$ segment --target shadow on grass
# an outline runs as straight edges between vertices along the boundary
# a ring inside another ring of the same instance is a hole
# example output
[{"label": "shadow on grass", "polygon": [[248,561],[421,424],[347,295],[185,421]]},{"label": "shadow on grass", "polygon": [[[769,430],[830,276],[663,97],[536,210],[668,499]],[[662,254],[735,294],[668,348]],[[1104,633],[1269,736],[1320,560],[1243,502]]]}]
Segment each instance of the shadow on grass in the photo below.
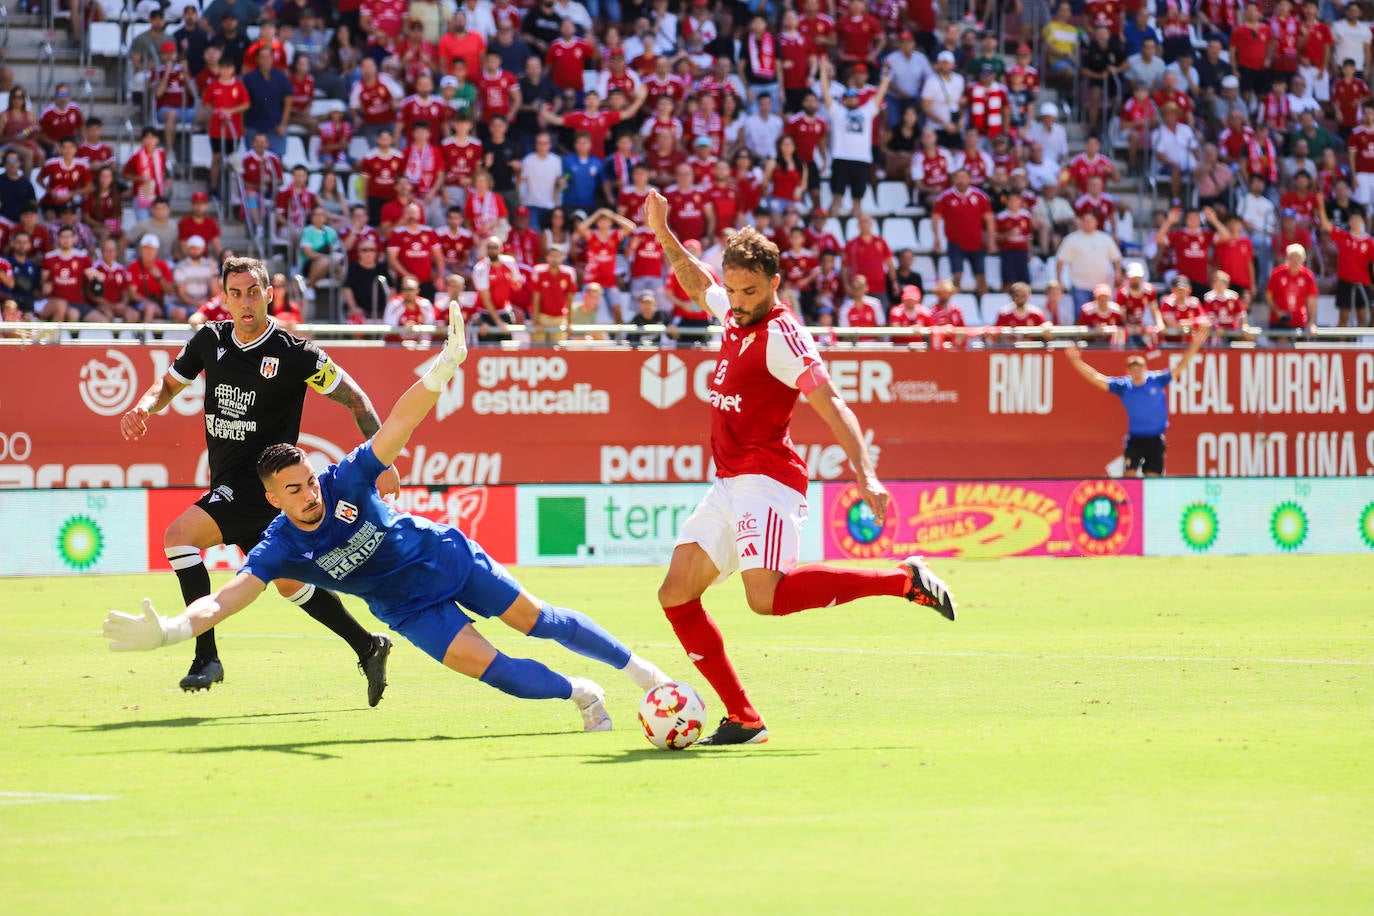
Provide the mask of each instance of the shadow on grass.
[{"label": "shadow on grass", "polygon": [[[432,742],[452,742],[512,738],[532,738],[568,734],[560,731],[525,733],[501,733],[457,736],[437,735],[422,737],[402,737],[335,739],[257,744],[249,744],[172,749],[169,753],[194,755],[246,752],[271,752],[308,757],[319,760],[340,759],[340,754],[329,753],[323,748],[340,748],[400,744],[420,744]],[[168,753],[164,748],[155,752]]]},{"label": "shadow on grass", "polygon": [[704,747],[675,752],[649,747],[599,753],[577,752],[537,755],[523,755],[503,759],[518,760],[541,759],[578,759],[591,764],[612,764],[637,762],[646,760],[665,761],[681,761],[693,757],[705,755],[717,755],[735,757],[803,757],[819,756],[820,751],[753,748],[747,750],[727,747],[712,748]]},{"label": "shadow on grass", "polygon": [[25,729],[60,729],[75,734],[102,733],[147,728],[181,728],[205,725],[232,725],[259,719],[292,717],[290,724],[301,724],[318,721],[314,718],[297,718],[303,716],[315,716],[332,713],[349,712],[363,709],[362,706],[341,709],[249,714],[209,717],[180,717],[169,719],[137,719],[124,721],[77,725],[55,723],[21,726]]}]

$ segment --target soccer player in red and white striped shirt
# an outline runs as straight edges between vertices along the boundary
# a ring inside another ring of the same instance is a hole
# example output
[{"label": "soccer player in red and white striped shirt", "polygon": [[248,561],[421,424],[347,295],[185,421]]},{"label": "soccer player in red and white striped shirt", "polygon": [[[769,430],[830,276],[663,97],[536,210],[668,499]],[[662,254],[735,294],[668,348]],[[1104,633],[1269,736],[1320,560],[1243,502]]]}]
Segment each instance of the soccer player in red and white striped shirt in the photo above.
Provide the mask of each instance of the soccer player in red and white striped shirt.
[{"label": "soccer player in red and white striped shirt", "polygon": [[779,616],[878,595],[904,597],[954,619],[955,605],[947,587],[915,556],[890,569],[853,569],[814,564],[797,567],[801,525],[806,513],[807,470],[790,443],[789,426],[800,393],[831,429],[859,476],[850,498],[866,506],[880,528],[886,520],[889,498],[873,467],[856,418],[836,390],[809,334],[778,299],[779,254],[775,245],[750,227],[733,234],[725,245],[721,284],[701,261],[690,255],[668,226],[668,201],[655,191],[645,202],[645,221],[659,239],[685,293],[724,324],[718,361],[709,383],[712,452],[718,476],[700,506],[682,526],[658,599],[681,644],[724,703],[727,714],[706,745],[755,744],[767,741],[768,731],[726,654],[720,631],[700,601],[707,588],[738,569],[750,608],[760,614]]}]

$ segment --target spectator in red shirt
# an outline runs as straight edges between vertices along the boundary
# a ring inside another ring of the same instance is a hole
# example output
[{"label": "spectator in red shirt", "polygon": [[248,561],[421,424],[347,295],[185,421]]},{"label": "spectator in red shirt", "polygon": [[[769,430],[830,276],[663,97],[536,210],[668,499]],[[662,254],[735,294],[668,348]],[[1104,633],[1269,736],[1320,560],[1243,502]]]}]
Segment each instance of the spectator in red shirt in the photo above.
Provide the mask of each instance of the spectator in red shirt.
[{"label": "spectator in red shirt", "polygon": [[[1001,330],[997,333],[1006,333],[1005,329],[1032,327],[1047,329],[1053,324],[1042,309],[1030,303],[1031,287],[1027,282],[1017,282],[1010,285],[1009,290],[1010,302],[999,311],[994,326]],[[1020,340],[1020,337],[1013,337],[1012,340]]]},{"label": "spectator in red shirt", "polygon": [[846,244],[843,259],[844,269],[852,295],[856,278],[861,277],[866,281],[867,288],[880,302],[885,310],[888,303],[889,280],[895,280],[895,264],[892,251],[885,240],[873,233],[873,218],[864,212],[858,218],[859,233]]},{"label": "spectator in red shirt", "polygon": [[220,259],[223,249],[219,222],[214,216],[209,214],[208,195],[203,191],[196,191],[191,196],[191,212],[178,222],[178,239],[180,244],[184,245],[187,239],[197,235],[206,241],[208,252],[217,264]]},{"label": "spectator in red shirt", "polygon": [[98,312],[86,301],[86,285],[93,266],[90,258],[85,251],[74,247],[75,234],[71,226],[65,226],[57,232],[55,248],[44,255],[42,262],[42,292],[48,303],[55,321],[70,320],[94,321],[107,320],[105,316]]},{"label": "spectator in red shirt", "polygon": [[174,300],[175,283],[170,265],[158,257],[160,243],[156,235],[146,234],[140,240],[138,258],[128,266],[132,302],[146,320],[154,320],[165,315],[168,320],[178,322],[187,320],[189,311]]},{"label": "spectator in red shirt", "polygon": [[219,78],[207,86],[201,98],[202,107],[208,112],[208,131],[212,154],[209,172],[209,193],[217,195],[220,189],[220,169],[224,158],[237,150],[244,134],[243,114],[249,109],[251,100],[246,88],[238,78],[233,58],[225,57],[219,63]]},{"label": "spectator in red shirt", "polygon": [[1316,279],[1311,270],[1305,266],[1307,250],[1300,244],[1289,244],[1286,250],[1286,263],[1275,268],[1269,277],[1266,287],[1266,296],[1269,306],[1269,326],[1270,330],[1283,329],[1304,330],[1310,334],[1315,328],[1315,315],[1318,290]]},{"label": "spectator in red shirt", "polygon": [[987,292],[985,269],[985,253],[997,254],[995,218],[989,198],[982,190],[972,187],[968,170],[960,167],[952,176],[953,186],[940,194],[936,199],[932,219],[935,234],[935,250],[938,255],[942,246],[942,238],[948,242],[950,266],[953,281],[957,287],[961,281],[965,262],[969,261],[974,271],[979,297]]},{"label": "spectator in red shirt", "polygon": [[114,238],[108,238],[100,246],[100,259],[96,261],[88,274],[89,280],[87,286],[91,306],[103,317],[95,320],[110,320],[121,319],[127,322],[137,322],[141,317],[137,310],[130,307],[129,276],[126,268],[118,260],[122,247]]},{"label": "spectator in red shirt", "polygon": [[412,276],[420,285],[421,294],[428,299],[432,299],[435,292],[435,280],[443,273],[444,263],[437,237],[432,230],[421,222],[422,209],[419,203],[412,201],[404,209],[401,224],[394,229],[387,239],[388,260],[394,275],[403,280]]},{"label": "spectator in red shirt", "polygon": [[1203,299],[1203,312],[1218,339],[1224,339],[1227,332],[1233,332],[1239,340],[1253,340],[1255,335],[1248,326],[1246,321],[1248,309],[1241,296],[1231,287],[1232,279],[1224,270],[1216,270],[1214,274],[1212,288],[1205,293]]},{"label": "spectator in red shirt", "polygon": [[1097,332],[1099,336],[1113,340],[1124,340],[1124,328],[1125,320],[1124,313],[1118,304],[1112,301],[1112,288],[1106,284],[1099,284],[1093,290],[1093,299],[1083,306],[1078,319],[1080,324]]},{"label": "spectator in red shirt", "polygon": [[648,96],[642,87],[630,105],[620,110],[602,107],[602,100],[595,91],[586,92],[583,98],[584,110],[572,111],[560,116],[545,107],[539,113],[540,123],[552,123],[580,132],[585,132],[592,140],[590,155],[603,160],[606,156],[606,138],[613,126],[632,119]]},{"label": "spectator in red shirt", "polygon": [[[922,298],[922,293],[920,287],[909,285],[902,288],[900,292],[900,301],[889,309],[887,323],[889,327],[900,328],[912,327],[917,324]],[[902,338],[890,338],[898,342],[902,342]]]},{"label": "spectator in red shirt", "polygon": [[662,191],[670,203],[670,224],[675,234],[681,239],[698,241],[711,238],[715,234],[716,222],[715,213],[705,191],[694,183],[691,166],[684,162],[678,165],[675,171],[676,183]]},{"label": "spectator in red shirt", "polygon": [[951,301],[957,289],[955,283],[949,279],[942,279],[935,287],[936,301],[924,306],[919,310],[916,325],[934,330],[929,339],[931,349],[949,349],[962,344],[966,338],[963,330],[966,326],[965,319],[960,308]]},{"label": "spectator in red shirt", "polygon": [[[1204,207],[1202,211],[1190,210],[1185,214],[1181,207],[1173,207],[1165,222],[1156,234],[1156,243],[1162,247],[1168,246],[1173,250],[1175,266],[1180,274],[1190,280],[1195,287],[1204,288],[1210,283],[1210,260],[1212,249],[1218,230],[1225,231],[1211,207]],[[1184,220],[1183,228],[1176,228],[1180,217]],[[1212,228],[1208,228],[1203,225],[1204,216]]]},{"label": "spectator in red shirt", "polygon": [[576,26],[571,19],[564,19],[560,25],[560,37],[551,44],[546,56],[546,60],[554,86],[561,90],[571,89],[577,92],[580,99],[584,86],[583,74],[587,63],[595,58],[595,50],[591,42],[576,36]]},{"label": "spectator in red shirt", "polygon": [[1246,308],[1250,303],[1255,289],[1254,246],[1245,231],[1244,221],[1238,216],[1233,214],[1227,220],[1225,231],[1218,233],[1214,251],[1214,259],[1218,270],[1225,272],[1231,289],[1237,292]]},{"label": "spectator in red shirt", "polygon": [[1230,55],[1232,66],[1237,70],[1242,94],[1246,97],[1247,104],[1253,104],[1256,95],[1269,89],[1269,77],[1266,71],[1272,61],[1271,46],[1273,37],[1271,27],[1262,21],[1259,3],[1251,2],[1246,5],[1244,22],[1232,30],[1230,37]]},{"label": "spectator in red shirt", "polygon": [[850,0],[848,7],[849,15],[835,23],[835,29],[839,39],[840,62],[844,64],[852,64],[877,61],[886,41],[882,23],[869,12],[867,0]]},{"label": "spectator in red shirt", "polygon": [[1180,275],[1174,278],[1170,292],[1160,299],[1159,309],[1164,321],[1165,331],[1186,336],[1192,332],[1194,325],[1203,315],[1201,303],[1198,298],[1192,295],[1193,285],[1186,276]]},{"label": "spectator in red shirt", "polygon": [[995,217],[997,244],[1000,254],[1002,282],[1007,289],[1016,284],[1029,282],[1029,263],[1030,247],[1033,236],[1033,221],[1031,213],[1025,206],[1025,200],[1020,194],[1012,193],[1006,198],[1006,208]]},{"label": "spectator in red shirt", "polygon": [[[884,325],[885,307],[877,297],[870,295],[867,283],[863,275],[854,277],[851,287],[851,299],[844,304],[840,310],[838,325],[843,327],[864,328],[878,327]],[[874,340],[878,338],[856,338],[862,340]]]},{"label": "spectator in red shirt", "polygon": [[572,298],[579,285],[577,271],[571,266],[564,264],[565,252],[561,245],[551,245],[546,252],[546,263],[535,267],[532,274],[531,324],[530,337],[532,346],[544,343],[555,345],[563,340],[571,329],[573,315]]},{"label": "spectator in red shirt", "polygon": [[1366,232],[1364,215],[1358,210],[1353,210],[1348,216],[1349,230],[1332,225],[1323,206],[1320,214],[1322,228],[1330,237],[1336,248],[1336,271],[1337,275],[1336,302],[1338,313],[1338,326],[1346,327],[1353,311],[1356,326],[1369,326],[1371,312],[1371,297],[1374,293],[1371,276],[1371,266],[1374,262],[1374,238]]}]

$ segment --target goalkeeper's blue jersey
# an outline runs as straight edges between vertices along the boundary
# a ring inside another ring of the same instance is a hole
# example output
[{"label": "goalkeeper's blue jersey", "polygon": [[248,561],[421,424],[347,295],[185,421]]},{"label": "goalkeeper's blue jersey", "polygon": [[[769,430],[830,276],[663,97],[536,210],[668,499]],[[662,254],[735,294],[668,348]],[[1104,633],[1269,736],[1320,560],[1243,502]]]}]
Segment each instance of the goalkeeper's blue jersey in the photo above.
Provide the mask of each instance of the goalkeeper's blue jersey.
[{"label": "goalkeeper's blue jersey", "polygon": [[361,597],[381,620],[451,601],[462,590],[473,568],[474,546],[460,530],[394,510],[377,495],[375,481],[384,468],[368,443],[359,446],[337,465],[332,465],[318,475],[325,515],[320,527],[312,531],[302,530],[281,514],[268,527],[261,542],[250,552],[243,570],[263,581],[293,579]]}]

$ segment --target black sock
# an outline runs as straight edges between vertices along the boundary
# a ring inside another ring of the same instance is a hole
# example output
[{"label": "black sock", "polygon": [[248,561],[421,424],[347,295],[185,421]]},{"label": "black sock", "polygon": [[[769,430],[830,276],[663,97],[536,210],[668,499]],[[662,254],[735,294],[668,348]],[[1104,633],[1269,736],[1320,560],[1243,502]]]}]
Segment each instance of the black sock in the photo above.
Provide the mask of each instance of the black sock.
[{"label": "black sock", "polygon": [[[185,605],[189,605],[196,600],[211,594],[210,577],[201,557],[199,549],[191,546],[165,547],[165,553],[178,579]],[[196,637],[195,657],[202,660],[217,659],[217,647],[213,627]]]},{"label": "black sock", "polygon": [[307,586],[301,592],[289,599],[301,607],[314,619],[328,628],[346,642],[361,659],[373,650],[374,638],[345,608],[337,595],[324,589]]}]

